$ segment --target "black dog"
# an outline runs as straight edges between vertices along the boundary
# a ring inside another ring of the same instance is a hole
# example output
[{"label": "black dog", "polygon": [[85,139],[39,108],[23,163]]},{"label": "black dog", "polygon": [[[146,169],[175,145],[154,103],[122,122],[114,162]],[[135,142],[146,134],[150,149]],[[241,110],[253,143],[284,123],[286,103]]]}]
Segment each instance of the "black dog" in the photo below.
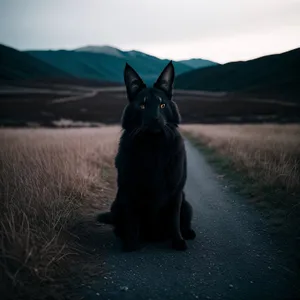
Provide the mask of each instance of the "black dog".
[{"label": "black dog", "polygon": [[116,198],[111,207],[111,211],[98,216],[97,221],[114,225],[116,235],[120,237],[125,251],[130,251],[138,249],[141,240],[153,241],[158,240],[172,239],[172,248],[184,251],[187,247],[184,239],[194,239],[196,234],[191,228],[192,208],[185,198],[183,190],[186,180],[186,154],[183,139],[177,128],[180,121],[180,117],[177,105],[172,100],[172,94],[175,72],[171,61],[162,72],[152,88],[147,88],[135,70],[127,64],[124,71],[124,77],[129,103],[124,110],[122,118],[123,133],[120,140],[118,152],[115,161],[115,165],[118,171],[117,183],[118,187]]}]

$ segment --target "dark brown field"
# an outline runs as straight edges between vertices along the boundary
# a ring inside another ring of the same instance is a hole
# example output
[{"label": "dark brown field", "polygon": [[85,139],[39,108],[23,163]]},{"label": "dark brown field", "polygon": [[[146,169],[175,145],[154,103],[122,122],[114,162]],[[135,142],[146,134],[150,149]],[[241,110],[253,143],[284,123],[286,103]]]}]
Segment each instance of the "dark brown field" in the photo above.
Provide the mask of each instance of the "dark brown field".
[{"label": "dark brown field", "polygon": [[[74,126],[98,126],[102,124],[114,124],[119,123],[123,109],[127,102],[124,88],[115,84],[98,83],[89,81],[71,82],[56,82],[46,83],[42,82],[20,82],[12,84],[0,85],[0,126],[16,126],[20,127],[27,126],[67,127]],[[271,122],[298,122],[300,118],[300,104],[283,100],[275,100],[271,98],[260,99],[238,94],[175,90],[174,99],[178,104],[182,115],[183,123],[248,123]]]}]

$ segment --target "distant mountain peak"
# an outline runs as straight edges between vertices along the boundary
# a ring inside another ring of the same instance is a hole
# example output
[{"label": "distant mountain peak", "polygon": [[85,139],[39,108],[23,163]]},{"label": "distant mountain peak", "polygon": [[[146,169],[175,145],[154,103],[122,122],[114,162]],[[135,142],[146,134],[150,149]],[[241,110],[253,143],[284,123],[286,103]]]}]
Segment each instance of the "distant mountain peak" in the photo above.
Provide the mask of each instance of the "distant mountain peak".
[{"label": "distant mountain peak", "polygon": [[89,45],[75,49],[74,50],[74,51],[79,52],[83,52],[100,53],[114,56],[123,58],[128,57],[133,57],[131,58],[138,57],[151,57],[156,58],[156,57],[137,50],[131,49],[133,50],[124,51],[118,48],[108,45]]},{"label": "distant mountain peak", "polygon": [[211,66],[218,65],[218,63],[212,61],[199,58],[194,58],[186,60],[181,60],[180,62],[195,69],[200,68],[208,67]]},{"label": "distant mountain peak", "polygon": [[74,50],[74,51],[79,52],[85,52],[100,53],[114,56],[119,57],[124,57],[123,51],[120,50],[120,49],[107,45],[98,46],[96,45],[89,45],[75,49]]},{"label": "distant mountain peak", "polygon": [[[75,49],[73,50],[77,52],[82,52],[99,53],[114,56],[120,58],[126,59],[131,58],[148,58],[157,59],[157,57],[148,54],[134,49],[126,51],[118,49],[118,48],[108,45],[89,45]],[[181,63],[188,67],[194,69],[207,67],[219,64],[209,60],[208,60],[197,58],[193,58],[191,59],[178,61],[176,62]]]}]

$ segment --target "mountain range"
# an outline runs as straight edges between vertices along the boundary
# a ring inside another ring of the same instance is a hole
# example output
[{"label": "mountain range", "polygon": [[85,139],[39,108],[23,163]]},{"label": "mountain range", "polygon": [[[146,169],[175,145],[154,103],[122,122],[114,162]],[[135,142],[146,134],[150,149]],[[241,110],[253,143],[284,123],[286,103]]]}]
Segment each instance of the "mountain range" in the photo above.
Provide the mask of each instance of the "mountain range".
[{"label": "mountain range", "polygon": [[[139,51],[125,51],[109,46],[88,46],[72,50],[47,50],[43,51],[39,50],[26,51],[22,52],[4,45],[0,45],[0,64],[1,68],[0,79],[14,79],[39,78],[43,77],[52,78],[72,77],[113,82],[123,82],[123,71],[126,62],[130,64],[142,77],[146,83],[152,83],[170,60],[155,57]],[[181,61],[174,61],[176,74],[180,74],[200,67],[205,67],[209,65],[218,65],[215,62],[199,59]]]},{"label": "mountain range", "polygon": [[59,68],[46,63],[32,56],[9,47],[0,44],[0,79],[3,80],[33,79],[36,78],[67,78],[71,76],[69,73],[65,72]]},{"label": "mountain range", "polygon": [[[160,59],[142,52],[136,51],[124,51],[108,46],[88,46],[68,51],[64,50],[54,51],[28,51],[27,53],[53,66],[58,67],[62,70],[76,77],[94,79],[117,82],[123,82],[123,71],[126,62],[130,64],[141,76],[146,83],[153,83],[157,77],[169,60]],[[193,64],[196,68],[200,66],[202,60],[196,60],[193,62],[189,61],[185,62],[175,61],[174,63],[176,74],[180,74],[194,69]],[[207,61],[203,62],[203,67],[207,67]],[[217,65],[213,62],[210,62],[210,65]]]},{"label": "mountain range", "polygon": [[[123,85],[123,71],[126,62],[134,67],[147,84],[152,83],[170,60],[161,59],[139,51],[125,51],[109,46],[87,46],[72,50],[44,50],[20,51],[0,44],[0,80],[37,79],[73,81],[77,79],[100,83],[104,85],[109,82]],[[300,67],[300,48],[279,54],[270,55],[247,61],[233,62],[221,65],[214,62],[201,59],[194,59],[178,61],[174,61],[175,71],[176,71],[175,88],[179,89],[213,91],[241,92],[258,96],[282,98],[299,98],[299,92],[300,76],[298,71]]]},{"label": "mountain range", "polygon": [[293,50],[279,54],[270,55],[247,61],[232,62],[222,65],[189,71],[176,77],[175,86],[179,89],[193,90],[216,91],[239,92],[268,97],[290,98],[299,101],[300,75],[299,71],[300,67],[300,47]]}]

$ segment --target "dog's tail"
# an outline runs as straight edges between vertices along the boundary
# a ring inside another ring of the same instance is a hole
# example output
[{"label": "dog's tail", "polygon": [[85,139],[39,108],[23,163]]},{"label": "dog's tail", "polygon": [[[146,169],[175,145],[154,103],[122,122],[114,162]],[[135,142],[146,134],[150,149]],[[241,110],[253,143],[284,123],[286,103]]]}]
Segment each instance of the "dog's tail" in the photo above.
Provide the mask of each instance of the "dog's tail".
[{"label": "dog's tail", "polygon": [[111,212],[106,212],[98,214],[96,220],[100,223],[109,224],[113,225],[114,223],[114,222]]}]

